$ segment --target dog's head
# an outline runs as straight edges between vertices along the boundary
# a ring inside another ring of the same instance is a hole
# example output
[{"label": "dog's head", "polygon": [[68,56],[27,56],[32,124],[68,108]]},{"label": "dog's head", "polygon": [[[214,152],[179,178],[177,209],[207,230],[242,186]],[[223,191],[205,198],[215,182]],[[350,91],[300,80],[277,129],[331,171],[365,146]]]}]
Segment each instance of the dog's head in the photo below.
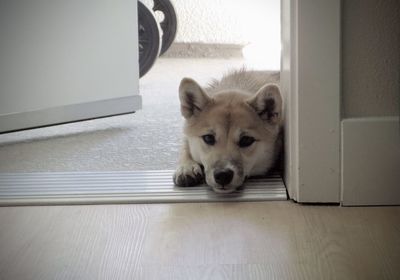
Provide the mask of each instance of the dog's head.
[{"label": "dog's head", "polygon": [[184,132],[187,140],[192,158],[204,167],[205,178],[206,182],[216,193],[227,193],[232,192],[242,185],[247,176],[263,174],[270,168],[276,158],[276,147],[282,119],[282,100],[278,86],[274,84],[265,84],[253,97],[241,91],[225,91],[210,95],[192,79],[185,78],[180,82],[179,95],[181,103],[181,111],[186,121]]}]

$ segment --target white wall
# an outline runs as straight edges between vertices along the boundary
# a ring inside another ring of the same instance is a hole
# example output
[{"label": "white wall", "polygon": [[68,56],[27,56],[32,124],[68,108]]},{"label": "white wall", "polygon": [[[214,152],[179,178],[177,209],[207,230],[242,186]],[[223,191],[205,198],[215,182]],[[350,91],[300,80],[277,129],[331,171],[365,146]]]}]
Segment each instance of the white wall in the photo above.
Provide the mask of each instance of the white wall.
[{"label": "white wall", "polygon": [[[276,70],[280,69],[281,46],[280,17],[280,4],[281,0],[250,0],[246,1],[240,0],[170,0],[173,4],[177,13],[178,23],[178,28],[175,43],[186,44],[227,45],[246,46],[243,50],[244,57],[253,68]],[[153,0],[140,0],[149,7],[152,7]]]},{"label": "white wall", "polygon": [[[180,43],[230,44],[244,45],[256,40],[266,34],[272,40],[280,42],[280,0],[247,0],[249,1],[238,0],[170,0],[174,6],[178,20],[178,29],[175,42]],[[153,0],[140,0],[150,8],[153,6]]]},{"label": "white wall", "polygon": [[399,136],[400,66],[400,0],[343,0],[342,5],[342,137],[341,143],[342,159],[342,201],[344,205],[383,205],[400,204],[399,178],[400,146]]},{"label": "white wall", "polygon": [[179,25],[176,42],[194,42],[220,44],[246,44],[262,37],[270,36],[274,40],[280,40],[280,0],[252,0],[248,1],[230,0],[194,0],[190,1],[184,0],[172,0],[178,16]]},{"label": "white wall", "polygon": [[280,41],[280,0],[251,0],[247,1],[229,0],[201,0],[196,1],[178,0],[171,0],[175,7],[178,16],[179,24],[176,42],[182,42],[186,43],[190,42],[214,44],[246,44],[254,41],[262,37],[269,36],[271,39]]},{"label": "white wall", "polygon": [[342,4],[343,9],[342,20],[342,52],[343,118],[386,116],[399,116],[400,67],[400,0],[345,0]]},{"label": "white wall", "polygon": [[280,0],[251,0],[247,1],[231,0],[171,0],[175,7],[178,19],[178,30],[175,42],[180,43],[223,44],[247,46],[242,50],[244,55],[249,64],[256,68],[275,70],[280,69],[281,46],[280,27]]}]

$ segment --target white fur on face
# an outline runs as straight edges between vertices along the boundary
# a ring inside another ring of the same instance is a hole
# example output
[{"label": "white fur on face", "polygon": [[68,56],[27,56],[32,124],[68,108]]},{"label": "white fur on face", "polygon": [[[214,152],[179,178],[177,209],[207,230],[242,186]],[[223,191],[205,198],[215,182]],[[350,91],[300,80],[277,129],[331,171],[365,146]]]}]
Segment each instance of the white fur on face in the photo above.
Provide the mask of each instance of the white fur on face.
[{"label": "white fur on face", "polygon": [[[203,165],[206,183],[217,193],[229,193],[234,191],[244,183],[246,177],[256,175],[263,175],[271,167],[274,157],[274,141],[265,141],[256,131],[248,130],[245,131],[238,127],[226,127],[207,127],[204,132],[198,133],[198,136],[189,137],[188,141],[191,155],[195,161]],[[214,175],[216,171],[222,169],[228,169],[234,172],[232,180],[228,185],[221,185],[216,182]],[[257,139],[251,146],[242,148],[238,144],[241,136],[245,135]],[[201,136],[211,131],[215,134],[216,143],[213,145],[207,145],[203,140]]]},{"label": "white fur on face", "polygon": [[[189,146],[193,159],[203,165],[206,184],[213,188],[214,191],[218,193],[230,193],[243,184],[245,177],[243,173],[242,162],[240,154],[236,151],[232,150],[232,147],[226,148],[233,145],[226,145],[226,139],[222,140],[219,136],[217,142],[214,146],[207,145],[200,137],[193,137],[189,142]],[[233,176],[232,180],[229,184],[222,186],[215,181],[214,172],[219,169],[228,169],[233,171]]]}]

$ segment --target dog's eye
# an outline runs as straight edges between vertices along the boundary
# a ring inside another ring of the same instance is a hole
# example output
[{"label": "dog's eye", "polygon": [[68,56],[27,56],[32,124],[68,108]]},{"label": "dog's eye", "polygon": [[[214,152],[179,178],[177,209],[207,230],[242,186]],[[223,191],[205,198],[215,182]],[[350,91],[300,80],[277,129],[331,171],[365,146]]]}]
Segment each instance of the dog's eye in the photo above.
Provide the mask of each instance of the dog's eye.
[{"label": "dog's eye", "polygon": [[254,143],[255,142],[255,138],[248,136],[242,136],[239,141],[239,147],[243,148],[248,147]]},{"label": "dog's eye", "polygon": [[208,135],[203,135],[202,137],[204,142],[209,145],[214,145],[216,141],[215,142],[215,138],[214,135],[210,134],[206,134]]}]

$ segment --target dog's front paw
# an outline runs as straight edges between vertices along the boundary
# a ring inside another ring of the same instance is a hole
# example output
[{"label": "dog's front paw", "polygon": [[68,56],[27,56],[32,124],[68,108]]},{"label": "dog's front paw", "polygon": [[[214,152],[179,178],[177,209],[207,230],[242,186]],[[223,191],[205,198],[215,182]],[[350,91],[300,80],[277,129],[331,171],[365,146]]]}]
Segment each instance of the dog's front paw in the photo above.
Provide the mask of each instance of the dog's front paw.
[{"label": "dog's front paw", "polygon": [[178,167],[174,174],[173,179],[175,185],[181,187],[188,187],[197,185],[203,183],[204,179],[203,171],[200,165],[193,161],[191,161],[186,163],[179,166]]}]

